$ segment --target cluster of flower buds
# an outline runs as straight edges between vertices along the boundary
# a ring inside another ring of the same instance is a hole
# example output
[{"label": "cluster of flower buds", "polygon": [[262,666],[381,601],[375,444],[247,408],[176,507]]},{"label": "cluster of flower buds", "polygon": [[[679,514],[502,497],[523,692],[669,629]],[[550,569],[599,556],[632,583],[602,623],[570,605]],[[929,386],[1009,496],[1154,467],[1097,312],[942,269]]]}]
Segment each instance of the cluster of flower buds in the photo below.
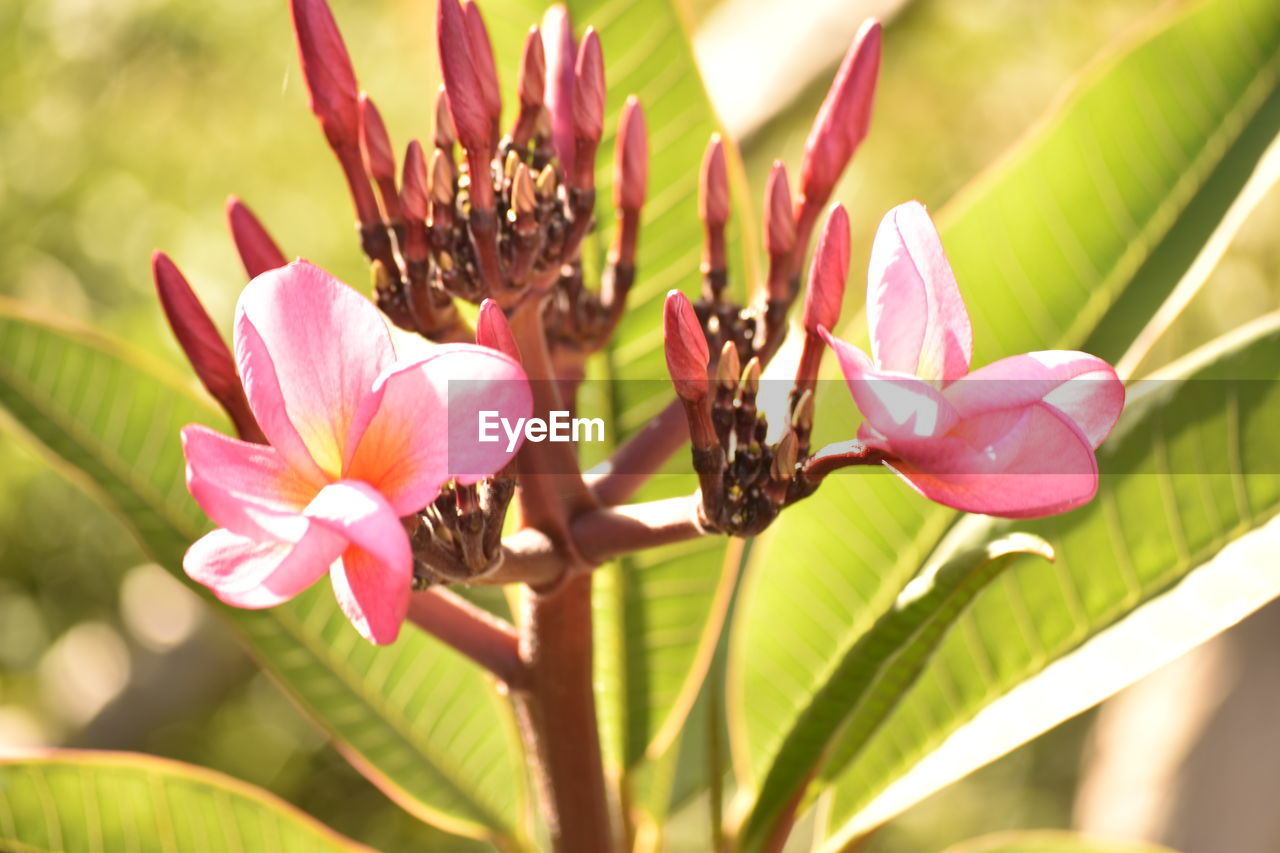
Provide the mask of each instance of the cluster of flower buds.
[{"label": "cluster of flower buds", "polygon": [[589,28],[577,43],[564,8],[551,8],[541,28],[531,27],[522,50],[515,115],[508,133],[501,128],[502,98],[491,43],[480,9],[473,0],[439,0],[437,14],[438,45],[443,84],[437,96],[435,136],[429,148],[414,140],[408,144],[398,178],[394,149],[372,98],[360,92],[349,56],[324,0],[291,0],[299,50],[311,106],[348,181],[379,306],[396,325],[437,341],[471,340],[472,334],[454,305],[455,298],[477,303],[490,297],[508,312],[525,299],[539,299],[553,291],[547,310],[555,313],[553,344],[584,355],[602,346],[620,317],[632,279],[640,213],[645,194],[647,156],[643,113],[637,100],[629,101],[621,119],[615,192],[620,226],[602,289],[589,291],[582,284],[580,247],[593,222],[595,157],[604,129],[605,79],[599,37]]},{"label": "cluster of flower buds", "polygon": [[[764,529],[783,507],[813,493],[821,479],[821,468],[811,465],[810,440],[814,416],[814,389],[824,347],[820,330],[831,328],[838,322],[849,266],[849,221],[843,206],[833,205],[821,232],[810,272],[803,311],[804,345],[788,402],[787,429],[777,442],[767,445],[768,422],[757,402],[764,360],[771,352],[751,347],[752,338],[727,337],[722,343],[711,382],[708,341],[726,327],[717,322],[724,316],[704,309],[724,304],[703,299],[700,312],[681,292],[672,290],[667,297],[664,327],[668,368],[688,421],[693,448],[693,463],[701,484],[701,524],[710,529],[736,535],[753,535]],[[744,365],[740,353],[745,347],[751,354]],[[754,319],[749,312],[740,311],[735,318]]]},{"label": "cluster of flower buds", "polygon": [[[703,159],[699,187],[699,212],[705,231],[701,295],[693,304],[674,290],[668,297],[664,328],[669,369],[688,422],[702,495],[701,520],[707,528],[737,535],[751,535],[764,529],[783,507],[814,492],[823,469],[810,454],[809,438],[814,419],[814,389],[825,345],[818,330],[836,328],[849,268],[849,221],[843,206],[833,205],[824,224],[809,272],[802,321],[805,337],[789,400],[788,429],[777,443],[766,446],[767,422],[756,403],[762,369],[777,351],[786,332],[786,318],[799,292],[799,276],[814,227],[837,181],[866,134],[881,51],[881,31],[878,22],[868,21],[859,31],[822,106],[806,144],[798,192],[793,196],[784,164],[775,160],[767,179],[764,202],[764,240],[769,259],[767,280],[753,304],[742,306],[731,300],[726,258],[726,228],[732,207],[724,143],[713,134]],[[714,391],[706,380],[714,375]]]}]

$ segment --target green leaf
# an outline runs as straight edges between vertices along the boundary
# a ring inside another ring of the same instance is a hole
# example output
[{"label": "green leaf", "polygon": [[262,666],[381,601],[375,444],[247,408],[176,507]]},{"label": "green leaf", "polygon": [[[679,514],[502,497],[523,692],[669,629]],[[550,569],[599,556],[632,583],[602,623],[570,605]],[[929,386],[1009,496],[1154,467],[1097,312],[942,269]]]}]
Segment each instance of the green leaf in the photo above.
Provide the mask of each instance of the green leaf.
[{"label": "green leaf", "polygon": [[1098,497],[1084,508],[1053,518],[1016,522],[973,516],[964,521],[939,551],[944,557],[956,542],[999,535],[1010,527],[1045,538],[1058,556],[1054,566],[1018,558],[995,584],[982,592],[935,652],[918,679],[901,692],[891,713],[858,751],[822,768],[822,782],[833,786],[828,820],[838,829],[823,849],[833,851],[940,787],[1098,701],[1219,632],[1280,593],[1280,570],[1274,558],[1280,500],[1280,449],[1274,439],[1280,427],[1280,315],[1273,315],[1174,368],[1169,378],[1154,380],[1136,390],[1115,434],[1098,452],[1102,476]]},{"label": "green leaf", "polygon": [[989,174],[970,185],[943,213],[943,240],[972,313],[975,330],[975,365],[1050,344],[1082,348],[1114,362],[1184,274],[1242,189],[1254,167],[1280,129],[1280,7],[1266,0],[1212,0],[1153,18],[1151,25],[1121,45],[1122,52],[1088,69],[1064,104]]},{"label": "green leaf", "polygon": [[[525,780],[509,708],[480,669],[436,640],[408,627],[394,647],[375,647],[358,636],[338,608],[326,584],[319,584],[293,601],[266,611],[246,611],[213,604],[241,630],[253,655],[334,739],[338,748],[393,800],[415,816],[458,834],[509,841],[523,839]],[[144,366],[139,358],[95,333],[56,326],[8,302],[0,302],[0,407],[73,478],[89,486],[135,530],[145,550],[185,581],[180,562],[185,550],[209,525],[187,494],[178,431],[186,422],[220,423],[211,410],[171,377]]]},{"label": "green leaf", "polygon": [[909,585],[898,599],[844,655],[823,687],[814,695],[787,736],[760,787],[760,792],[739,836],[742,851],[766,850],[781,817],[804,804],[794,804],[795,792],[804,789],[821,767],[844,767],[893,710],[905,687],[915,681],[947,632],[974,597],[993,582],[1018,554],[1035,553],[1049,560],[1054,557],[1048,544],[1037,537],[1016,533],[986,544],[962,550]]},{"label": "green leaf", "polygon": [[[1214,226],[1280,124],[1280,9],[1271,0],[1214,0],[1165,12],[1113,57],[1087,71],[1072,94],[1003,161],[942,212],[943,239],[974,320],[976,366],[1008,354],[1044,348],[1090,345],[1113,357],[1128,341],[1092,339],[1099,328],[1137,331],[1141,312],[1162,301]],[[816,496],[783,515],[756,551],[734,635],[731,675],[734,752],[740,778],[748,786],[760,779],[804,707],[828,679],[836,662],[887,607],[955,522],[957,514],[924,501],[890,475],[869,472],[829,478]],[[849,401],[820,400],[819,430],[827,441],[848,438],[849,421],[829,414]],[[1122,584],[1107,603],[1116,619],[1130,603]],[[970,659],[956,677],[966,679],[976,666]],[[910,722],[908,726],[931,731],[929,723]]]},{"label": "green leaf", "polygon": [[270,851],[308,853],[369,851],[267,792],[213,771],[164,759],[128,753],[57,751],[32,757],[0,758],[0,847],[11,853],[54,853],[58,851]]},{"label": "green leaf", "polygon": [[707,538],[680,549],[667,548],[623,560],[597,571],[594,604],[596,623],[596,675],[601,703],[601,736],[611,760],[619,767],[632,767],[644,757],[660,754],[671,746],[692,705],[711,658],[736,574],[724,559],[726,548],[722,541]]},{"label": "green leaf", "polygon": [[1176,853],[1168,848],[1141,842],[1108,840],[1071,832],[1047,830],[1028,830],[996,833],[975,838],[948,847],[943,853]]}]

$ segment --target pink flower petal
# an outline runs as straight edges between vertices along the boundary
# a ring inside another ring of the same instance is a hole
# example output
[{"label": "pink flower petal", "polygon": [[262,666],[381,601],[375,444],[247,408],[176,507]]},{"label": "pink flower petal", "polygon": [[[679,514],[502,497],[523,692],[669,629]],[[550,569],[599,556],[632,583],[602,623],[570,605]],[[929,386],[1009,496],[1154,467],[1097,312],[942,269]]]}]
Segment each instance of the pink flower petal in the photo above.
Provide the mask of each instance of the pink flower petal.
[{"label": "pink flower petal", "polygon": [[888,465],[928,499],[964,511],[1013,518],[1031,518],[1062,513],[1091,501],[1097,489],[1097,464],[1089,441],[1072,420],[1048,405],[1040,403],[1027,408],[1018,426],[993,447],[973,448],[963,438],[951,437],[913,447],[894,441],[892,449],[901,459]]},{"label": "pink flower petal", "polygon": [[242,535],[290,542],[300,540],[308,524],[300,514],[317,490],[296,474],[273,448],[230,438],[200,425],[188,425],[180,431],[187,464],[187,485],[196,502],[216,524]]},{"label": "pink flower petal", "polygon": [[1124,404],[1126,390],[1111,366],[1095,356],[1073,351],[1041,351],[1006,358],[975,371],[946,389],[945,394],[964,419],[989,411],[1022,407],[1042,401],[1049,403],[1075,422],[1095,449],[1108,434],[1118,419]]},{"label": "pink flower petal", "polygon": [[833,336],[821,327],[820,332],[834,351],[859,410],[871,427],[891,441],[928,439],[944,435],[958,420],[952,404],[931,384],[912,375],[875,369],[867,355],[857,347]]},{"label": "pink flower petal", "polygon": [[532,413],[532,398],[523,369],[512,358],[485,347],[466,344],[440,345],[425,359],[393,365],[378,380],[353,422],[344,476],[369,483],[385,496],[399,516],[415,512],[434,500],[444,482],[454,475],[463,483],[472,483],[501,469],[515,454],[507,451],[507,438],[498,429],[499,441],[479,443],[479,412],[494,411],[513,422]]},{"label": "pink flower petal", "polygon": [[309,525],[305,534],[295,544],[248,538],[220,528],[201,538],[189,548],[184,559],[184,570],[194,580],[210,588],[216,597],[233,606],[250,609],[270,607],[292,598],[324,575],[348,545],[344,538],[318,525]]},{"label": "pink flower petal", "polygon": [[372,554],[354,546],[347,549],[339,562],[332,567],[330,575],[336,597],[343,612],[362,636],[375,644],[386,645],[395,642],[407,614],[411,590],[411,575],[399,576],[393,574]]},{"label": "pink flower petal", "polygon": [[873,358],[880,369],[909,373],[931,381],[949,382],[967,374],[972,353],[972,331],[968,314],[935,228],[922,204],[910,201],[891,210],[882,221],[874,241],[869,269],[867,308]]},{"label": "pink flower petal", "polygon": [[298,261],[259,276],[248,284],[238,304],[235,332],[237,361],[252,409],[271,445],[279,451],[289,465],[318,484],[340,477],[343,450],[352,418],[382,369],[394,360],[390,336],[375,307],[352,289],[308,262]]},{"label": "pink flower petal", "polygon": [[373,643],[386,644],[394,641],[407,611],[411,585],[413,560],[409,539],[396,512],[381,493],[367,483],[351,480],[343,480],[325,487],[306,510],[307,516],[321,526],[341,535],[350,543],[330,572],[338,602],[357,630]]}]

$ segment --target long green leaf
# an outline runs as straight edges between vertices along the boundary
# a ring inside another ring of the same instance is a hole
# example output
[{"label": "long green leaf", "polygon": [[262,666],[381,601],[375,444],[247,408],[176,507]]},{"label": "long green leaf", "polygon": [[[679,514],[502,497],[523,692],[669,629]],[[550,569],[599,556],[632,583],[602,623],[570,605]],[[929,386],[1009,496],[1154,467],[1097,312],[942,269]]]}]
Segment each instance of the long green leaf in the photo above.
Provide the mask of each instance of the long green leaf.
[{"label": "long green leaf", "polygon": [[[362,640],[343,617],[326,585],[320,584],[293,601],[267,611],[242,611],[215,604],[245,634],[251,652],[328,732],[353,763],[404,809],[451,832],[511,842],[523,837],[524,776],[507,706],[480,669],[431,637],[410,629],[394,647],[378,648]],[[178,429],[189,422],[218,423],[210,410],[181,385],[147,368],[117,345],[92,333],[57,327],[9,303],[0,303],[0,406],[32,438],[123,516],[155,559],[185,580],[180,567],[185,548],[209,526],[186,493]]]},{"label": "long green leaf", "polygon": [[0,848],[11,853],[58,853],[62,851],[162,851],[180,853],[269,850],[275,853],[371,853],[370,849],[349,840],[267,792],[212,771],[164,759],[127,753],[57,751],[30,757],[0,758]]},{"label": "long green leaf", "polygon": [[[980,594],[957,628],[946,638],[918,680],[901,694],[892,714],[860,749],[824,766],[822,780],[835,786],[829,818],[838,831],[826,847],[832,851],[917,799],[1108,695],[1232,624],[1280,593],[1280,574],[1273,558],[1247,558],[1248,547],[1274,555],[1274,539],[1253,541],[1280,511],[1280,448],[1273,439],[1280,427],[1280,315],[1259,322],[1228,349],[1174,368],[1184,377],[1154,380],[1137,391],[1112,440],[1102,448],[1098,458],[1104,472],[1098,496],[1089,506],[1065,515],[1018,524],[973,516],[955,530],[957,540],[997,535],[1012,526],[1050,541],[1058,558],[1052,572],[1025,560],[1015,561],[998,584]],[[973,733],[960,733],[949,751],[929,755],[928,766],[913,775],[906,772],[981,711]],[[1231,542],[1231,556],[1216,557]]]},{"label": "long green leaf", "polygon": [[[1053,117],[1042,124],[1001,164],[943,212],[943,239],[973,316],[978,366],[1006,354],[1040,348],[1081,346],[1103,324],[1141,328],[1126,316],[1134,304],[1157,305],[1177,283],[1178,269],[1195,256],[1186,244],[1207,237],[1280,124],[1276,90],[1280,72],[1280,8],[1268,0],[1212,0],[1165,14],[1110,60],[1091,69]],[[760,778],[801,711],[829,677],[833,665],[893,599],[955,521],[957,514],[928,504],[890,476],[833,476],[813,499],[784,515],[758,550],[735,631],[731,684],[735,759],[745,782]],[[848,438],[848,422],[823,414],[818,421],[828,440]],[[1122,585],[1108,606],[1122,609],[1128,600]],[[1114,340],[1102,349],[1109,354],[1127,342]]]},{"label": "long green leaf", "polygon": [[760,794],[740,833],[740,850],[749,851],[766,850],[780,820],[794,804],[794,792],[803,789],[823,765],[843,766],[851,755],[861,748],[893,709],[898,697],[919,675],[945,635],[975,596],[990,585],[1018,554],[1035,553],[1052,560],[1052,551],[1043,540],[1023,534],[1014,535],[957,553],[937,569],[909,587],[890,610],[883,614],[844,656],[829,679],[801,715],[762,782]]}]

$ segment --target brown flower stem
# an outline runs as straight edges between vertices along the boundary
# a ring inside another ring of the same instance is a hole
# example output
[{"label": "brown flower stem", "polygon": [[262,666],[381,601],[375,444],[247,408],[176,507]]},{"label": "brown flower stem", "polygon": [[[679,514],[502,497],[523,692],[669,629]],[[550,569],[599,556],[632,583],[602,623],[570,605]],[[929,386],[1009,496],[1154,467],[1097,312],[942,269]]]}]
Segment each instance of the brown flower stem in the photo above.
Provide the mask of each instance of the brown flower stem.
[{"label": "brown flower stem", "polygon": [[801,396],[807,391],[815,392],[822,359],[826,347],[825,343],[817,334],[805,332],[805,339],[802,347],[800,360],[797,367],[793,388],[790,393],[790,402],[793,409]]},{"label": "brown flower stem", "polygon": [[804,265],[813,231],[829,193],[825,197],[818,199],[805,198],[797,207],[796,218],[796,237],[791,259],[789,275],[798,278]]},{"label": "brown flower stem", "polygon": [[675,399],[644,427],[625,441],[611,456],[608,472],[592,480],[591,488],[599,503],[610,506],[623,503],[649,479],[665,462],[688,442],[689,436],[683,404],[679,399]]},{"label": "brown flower stem", "polygon": [[451,646],[489,671],[511,689],[519,689],[526,682],[526,670],[519,654],[518,639],[514,627],[454,593],[440,588],[434,588],[412,595],[407,620]]},{"label": "brown flower stem", "polygon": [[[526,442],[517,455],[516,462],[520,485],[520,506],[525,525],[540,529],[564,548],[564,556],[569,563],[575,562],[568,526],[571,515],[593,507],[597,501],[583,482],[573,445],[561,442]],[[550,411],[564,409],[546,341],[539,295],[535,294],[516,310],[510,322],[532,390],[535,416],[547,418]]]},{"label": "brown flower stem", "polygon": [[834,471],[847,467],[858,466],[879,465],[888,458],[884,452],[869,447],[860,441],[855,440],[826,446],[805,463],[801,469],[802,477],[815,487],[821,480]]},{"label": "brown flower stem", "polygon": [[718,439],[711,417],[709,400],[705,397],[695,402],[683,401],[693,445],[693,466],[698,477],[702,502],[702,515],[714,525],[720,516],[723,505],[723,488],[726,459],[726,451]]},{"label": "brown flower stem", "polygon": [[[574,518],[571,527],[575,550],[588,567],[594,567],[614,557],[656,547],[690,540],[707,534],[697,517],[698,500],[696,494],[618,507],[596,508]],[[527,528],[505,538],[502,543],[502,559],[495,569],[473,582],[486,585],[522,582],[534,586],[545,587],[557,580],[564,569],[562,557],[558,554],[555,543],[545,534],[532,528]]]},{"label": "brown flower stem", "polygon": [[527,685],[512,696],[555,853],[606,853],[614,848],[607,801],[592,681],[591,573],[570,577],[549,592],[527,591],[520,635],[520,653],[528,673]]},{"label": "brown flower stem", "polygon": [[[573,574],[574,569],[590,567],[578,551],[571,528],[571,519],[596,507],[595,498],[583,482],[572,444],[551,442],[526,442],[517,456],[522,522],[535,538],[552,546],[544,577],[526,579],[525,606],[520,626],[519,652],[528,676],[524,687],[512,695],[554,850],[558,853],[603,853],[613,848],[595,706],[592,675],[592,647],[591,573]],[[533,389],[535,415],[545,417],[549,411],[563,408],[546,340],[542,317],[543,293],[535,282],[530,298],[516,310],[510,324]]]},{"label": "brown flower stem", "polygon": [[567,263],[578,257],[581,243],[592,223],[595,204],[595,189],[590,187],[585,188],[571,187],[568,193],[570,220],[570,227],[561,254],[561,261]]}]

